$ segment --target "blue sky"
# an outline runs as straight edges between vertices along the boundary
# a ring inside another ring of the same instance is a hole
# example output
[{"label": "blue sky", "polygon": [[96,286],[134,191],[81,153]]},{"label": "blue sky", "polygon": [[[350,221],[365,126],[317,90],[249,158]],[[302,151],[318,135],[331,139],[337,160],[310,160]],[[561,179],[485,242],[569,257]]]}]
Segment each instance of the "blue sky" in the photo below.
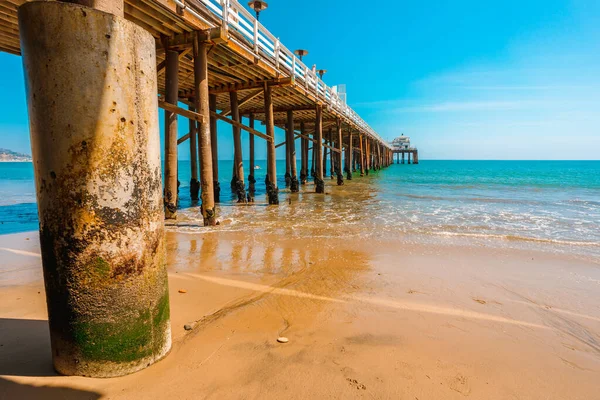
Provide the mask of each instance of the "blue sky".
[{"label": "blue sky", "polygon": [[[305,48],[310,52],[304,62],[328,70],[324,80],[330,85],[346,83],[349,103],[382,137],[390,139],[402,133],[409,135],[421,153],[421,158],[452,159],[600,159],[600,2],[592,0],[557,1],[547,0],[488,2],[466,0],[419,2],[367,2],[351,0],[334,0],[315,3],[317,7],[308,7],[299,2],[271,0],[268,9],[261,14],[261,22],[290,49]],[[30,153],[21,58],[2,53],[0,57],[0,147]],[[231,129],[225,125],[220,125],[220,159],[230,159],[232,154]],[[181,158],[189,158],[186,145],[181,145]],[[258,146],[257,158],[264,158],[264,146]],[[187,132],[187,122],[180,122],[182,134]],[[284,137],[278,132],[278,142]]]}]

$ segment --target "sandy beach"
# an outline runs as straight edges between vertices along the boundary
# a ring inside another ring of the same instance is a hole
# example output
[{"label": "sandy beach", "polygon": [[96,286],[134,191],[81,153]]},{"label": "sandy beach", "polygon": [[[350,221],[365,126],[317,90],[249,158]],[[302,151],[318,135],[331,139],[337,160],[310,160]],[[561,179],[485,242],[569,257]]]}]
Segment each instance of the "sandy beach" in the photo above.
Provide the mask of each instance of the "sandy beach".
[{"label": "sandy beach", "polygon": [[[303,398],[448,399],[599,399],[600,387],[597,376],[600,365],[600,265],[592,260],[540,252],[480,246],[421,245],[389,240],[286,239],[274,234],[250,235],[238,232],[176,233],[168,233],[169,278],[174,345],[170,354],[162,361],[136,374],[114,379],[97,379],[57,376],[52,367],[37,232],[1,236],[0,303],[0,398],[90,399]],[[288,337],[289,343],[277,343],[278,336]]]}]

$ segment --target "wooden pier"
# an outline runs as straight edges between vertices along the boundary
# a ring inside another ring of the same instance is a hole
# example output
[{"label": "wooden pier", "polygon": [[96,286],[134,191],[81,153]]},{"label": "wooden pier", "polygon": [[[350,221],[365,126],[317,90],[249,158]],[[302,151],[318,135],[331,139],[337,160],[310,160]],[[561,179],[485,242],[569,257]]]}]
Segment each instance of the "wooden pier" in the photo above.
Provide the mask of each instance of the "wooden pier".
[{"label": "wooden pier", "polygon": [[[395,154],[397,164],[405,164],[405,155],[407,158],[407,164],[419,164],[418,149],[411,146],[410,142],[410,138],[403,135],[398,137],[391,142],[392,148],[392,158]],[[411,160],[411,155],[412,157],[412,163]],[[393,157],[392,160],[393,163]]]},{"label": "wooden pier", "polygon": [[[253,202],[257,183],[254,174],[256,137],[267,146],[267,178],[265,184],[269,204],[279,204],[275,149],[286,145],[286,184],[294,193],[312,177],[316,193],[325,193],[326,152],[330,154],[329,172],[339,186],[357,170],[363,176],[393,163],[393,149],[335,93],[236,0],[89,0],[47,1],[0,0],[0,50],[23,56],[42,251],[54,367],[61,374],[106,377],[122,375],[142,369],[167,355],[171,344],[163,219],[177,217],[178,192],[177,145],[190,145],[191,162],[190,196],[201,208],[205,225],[217,225],[215,203],[220,200],[217,120],[230,124],[235,142],[231,184],[239,202]],[[164,109],[164,160],[161,168],[158,108]],[[178,138],[178,114],[189,119],[189,133]],[[275,144],[275,126],[286,130],[285,141]],[[241,130],[250,133],[249,149],[242,149]],[[245,150],[251,162],[247,178],[242,162]],[[265,133],[254,128],[258,120],[265,125]],[[301,169],[295,168],[299,156]]]}]

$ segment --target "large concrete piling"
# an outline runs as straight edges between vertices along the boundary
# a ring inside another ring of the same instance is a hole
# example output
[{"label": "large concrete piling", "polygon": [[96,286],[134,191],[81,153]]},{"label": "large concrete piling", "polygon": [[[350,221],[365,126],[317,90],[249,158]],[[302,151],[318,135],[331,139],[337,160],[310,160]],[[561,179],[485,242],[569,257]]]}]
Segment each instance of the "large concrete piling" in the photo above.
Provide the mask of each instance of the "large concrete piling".
[{"label": "large concrete piling", "polygon": [[[168,219],[176,219],[177,208],[178,184],[178,147],[177,143],[178,127],[177,114],[169,111],[165,110],[164,116],[165,130],[165,143],[164,172],[165,176],[164,199],[165,217]],[[165,86],[166,88],[165,101],[176,106],[178,102],[178,81],[179,53],[168,49],[165,45],[166,57],[166,77]],[[164,41],[168,45],[168,38]]]},{"label": "large concrete piling", "polygon": [[[243,160],[242,154],[241,131],[240,127],[236,125],[232,125],[234,146],[234,177],[233,175],[235,192],[238,197],[238,203],[246,202],[246,196],[244,179]],[[236,122],[241,122],[240,117],[237,92],[231,90],[230,95],[231,119]]]},{"label": "large concrete piling", "polygon": [[29,2],[19,8],[20,36],[27,90],[32,150],[40,228],[40,240],[54,368],[61,374],[106,377],[124,375],[144,368],[166,355],[171,345],[171,338],[164,238],[156,73],[155,41],[149,33],[122,17],[122,1],[107,2],[102,11],[75,4],[56,2]]},{"label": "large concrete piling", "polygon": [[297,174],[297,166],[296,155],[294,124],[293,111],[288,109],[287,114],[287,128],[286,133],[287,137],[287,141],[289,145],[289,149],[290,175],[290,189],[293,193],[299,191],[299,184]]},{"label": "large concrete piling", "polygon": [[322,106],[318,105],[317,104],[316,111],[315,131],[314,136],[315,141],[313,144],[313,151],[315,163],[315,175],[314,173],[315,189],[316,193],[324,193],[323,167],[322,152],[322,143],[323,139],[322,124]]},{"label": "large concrete piling", "polygon": [[208,63],[207,56],[208,44],[201,40],[201,36],[199,32],[194,32],[193,39],[194,73],[195,105],[196,110],[202,117],[202,121],[198,123],[199,127],[199,140],[201,167],[200,175],[201,181],[201,188],[202,210],[204,225],[211,226],[218,224],[215,209],[215,202],[213,180],[213,167],[210,122],[209,88],[208,83]]},{"label": "large concrete piling", "polygon": [[[213,185],[214,201],[215,203],[220,202],[220,190],[218,160],[218,142],[217,119],[211,113],[210,118],[210,128],[211,146]],[[209,94],[209,110],[216,113],[217,109],[217,96],[214,94]]]},{"label": "large concrete piling", "polygon": [[267,142],[267,174],[266,181],[268,201],[271,205],[279,204],[278,191],[276,173],[276,157],[274,125],[274,116],[272,96],[272,89],[267,83],[264,88],[264,99],[266,128],[266,134],[272,139]]}]

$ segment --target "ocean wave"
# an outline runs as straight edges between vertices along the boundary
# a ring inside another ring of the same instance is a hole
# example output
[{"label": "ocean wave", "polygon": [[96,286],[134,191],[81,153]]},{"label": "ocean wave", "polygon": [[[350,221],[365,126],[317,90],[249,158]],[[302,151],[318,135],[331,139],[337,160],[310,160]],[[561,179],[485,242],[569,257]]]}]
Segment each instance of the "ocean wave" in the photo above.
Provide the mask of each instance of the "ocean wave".
[{"label": "ocean wave", "polygon": [[446,236],[469,237],[481,238],[498,239],[510,241],[516,241],[553,244],[561,245],[595,247],[600,247],[600,242],[567,240],[563,239],[554,239],[530,237],[508,234],[471,233],[466,232],[428,231],[429,232],[422,232],[434,235]]},{"label": "ocean wave", "polygon": [[425,195],[409,194],[403,193],[401,194],[397,194],[397,196],[414,199],[423,200],[456,201],[465,201],[487,203],[512,204],[519,205],[540,205],[548,203],[548,201],[536,200],[517,199],[513,198],[485,197],[456,196],[445,196]]}]

